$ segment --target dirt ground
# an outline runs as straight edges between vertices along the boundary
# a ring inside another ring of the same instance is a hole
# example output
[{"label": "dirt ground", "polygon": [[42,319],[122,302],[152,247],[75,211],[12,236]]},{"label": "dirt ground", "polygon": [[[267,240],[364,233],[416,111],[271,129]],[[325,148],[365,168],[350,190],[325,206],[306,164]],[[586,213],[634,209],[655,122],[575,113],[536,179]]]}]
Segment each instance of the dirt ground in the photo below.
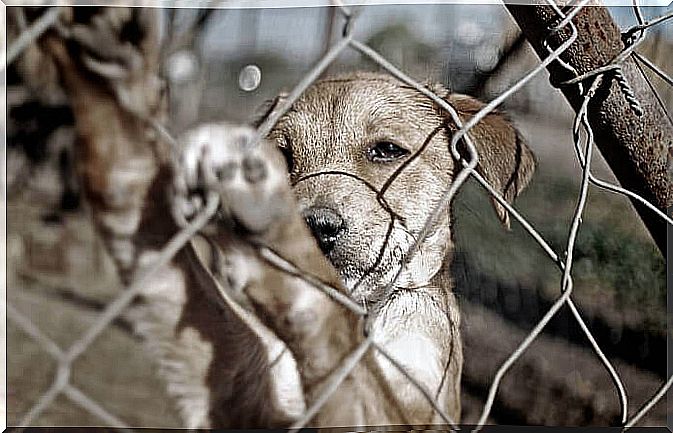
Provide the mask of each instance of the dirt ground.
[{"label": "dirt ground", "polygon": [[[114,278],[109,260],[102,251],[85,215],[66,216],[61,224],[44,224],[39,220],[49,209],[10,203],[8,211],[9,228],[8,251],[8,304],[31,321],[62,349],[67,349],[93,324],[106,304],[121,292],[120,285]],[[165,393],[163,385],[154,374],[155,366],[144,351],[142,342],[132,333],[129,323],[122,318],[114,322],[73,365],[72,384],[107,410],[131,426],[178,427],[178,419]],[[51,384],[58,366],[54,359],[10,320],[7,328],[8,348],[8,425],[16,425]],[[101,425],[100,421],[62,395],[31,424],[40,426],[77,425]]]}]

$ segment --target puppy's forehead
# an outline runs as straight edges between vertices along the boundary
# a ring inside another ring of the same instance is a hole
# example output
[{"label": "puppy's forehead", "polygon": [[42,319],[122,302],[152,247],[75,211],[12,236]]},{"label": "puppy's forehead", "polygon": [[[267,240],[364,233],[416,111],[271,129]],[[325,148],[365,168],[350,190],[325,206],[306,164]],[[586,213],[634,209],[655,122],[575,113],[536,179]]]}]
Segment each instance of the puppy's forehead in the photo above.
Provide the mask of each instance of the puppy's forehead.
[{"label": "puppy's forehead", "polygon": [[324,80],[317,83],[307,90],[304,94],[293,106],[292,112],[302,115],[306,115],[323,119],[340,119],[346,121],[375,121],[419,114],[432,109],[432,102],[416,90],[392,78],[384,78],[377,76],[357,76]]}]

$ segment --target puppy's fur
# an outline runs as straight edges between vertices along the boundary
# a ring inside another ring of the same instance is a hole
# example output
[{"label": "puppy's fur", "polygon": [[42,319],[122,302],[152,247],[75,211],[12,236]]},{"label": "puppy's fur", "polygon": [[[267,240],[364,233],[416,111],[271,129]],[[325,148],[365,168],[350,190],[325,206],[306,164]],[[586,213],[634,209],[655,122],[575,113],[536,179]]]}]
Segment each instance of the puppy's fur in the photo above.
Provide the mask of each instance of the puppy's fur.
[{"label": "puppy's fur", "polygon": [[[265,427],[290,425],[324,392],[330,377],[364,341],[365,331],[412,375],[455,421],[460,419],[460,377],[462,361],[458,310],[450,278],[442,272],[453,250],[450,212],[442,214],[389,293],[385,291],[432,208],[460,170],[447,146],[456,127],[431,100],[387,75],[360,73],[323,80],[305,92],[258,147],[251,147],[253,129],[222,124],[202,125],[182,135],[180,161],[172,163],[167,150],[139,118],[160,118],[164,111],[156,81],[157,34],[142,10],[128,14],[107,9],[91,24],[73,22],[73,41],[67,45],[53,34],[45,41],[74,109],[79,135],[79,164],[94,218],[126,281],[145,268],[178,229],[171,215],[189,218],[204,207],[196,191],[206,187],[219,193],[220,212],[205,232],[177,254],[168,266],[148,279],[136,312],[138,330],[146,336],[188,427]],[[419,390],[376,350],[367,352],[310,423],[317,426],[348,426],[386,424],[431,425],[442,421]],[[479,172],[510,201],[528,182],[534,167],[533,157],[510,123],[498,113],[488,116],[470,132],[480,154]],[[293,263],[312,278],[350,295],[369,312],[366,322],[297,276],[288,263]],[[483,106],[478,101],[433,87],[467,119]],[[90,42],[115,34],[123,48],[108,60]],[[129,21],[143,26],[142,38],[132,44],[119,36]],[[379,158],[380,145],[393,152],[393,158]],[[305,217],[320,241],[324,256],[304,221]],[[497,207],[499,216],[506,222],[506,213]],[[122,61],[127,50],[132,61]]]}]

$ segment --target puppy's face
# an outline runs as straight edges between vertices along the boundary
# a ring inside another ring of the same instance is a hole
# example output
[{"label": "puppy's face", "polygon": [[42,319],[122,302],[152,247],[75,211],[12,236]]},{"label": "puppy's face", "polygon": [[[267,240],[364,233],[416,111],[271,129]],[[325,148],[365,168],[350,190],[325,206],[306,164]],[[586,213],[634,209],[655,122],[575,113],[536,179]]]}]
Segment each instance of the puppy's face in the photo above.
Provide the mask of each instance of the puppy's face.
[{"label": "puppy's face", "polygon": [[[376,74],[357,74],[321,81],[310,88],[280,120],[270,135],[282,149],[287,159],[290,176],[302,213],[323,251],[340,273],[345,283],[357,298],[371,298],[392,279],[429,215],[460,168],[450,155],[449,142],[455,128],[437,105],[416,90],[390,77]],[[518,139],[517,133],[501,115],[491,115],[471,133],[481,155],[480,169],[510,200],[527,182],[533,167],[533,157]],[[449,213],[441,215],[395,285],[410,288],[427,284],[440,269],[447,252],[453,247]],[[448,99],[467,118],[480,108],[480,104],[466,97],[456,96]],[[433,89],[441,95],[447,91]]]}]

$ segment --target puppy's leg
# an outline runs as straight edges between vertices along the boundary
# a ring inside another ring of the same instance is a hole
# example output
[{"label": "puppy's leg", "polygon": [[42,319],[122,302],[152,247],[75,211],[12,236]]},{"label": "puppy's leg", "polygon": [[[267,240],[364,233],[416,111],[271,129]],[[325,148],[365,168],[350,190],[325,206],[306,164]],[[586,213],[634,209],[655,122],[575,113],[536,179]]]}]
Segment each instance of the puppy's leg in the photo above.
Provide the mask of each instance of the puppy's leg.
[{"label": "puppy's leg", "polygon": [[[72,39],[67,41],[50,34],[43,42],[58,66],[60,77],[73,107],[78,135],[76,155],[84,190],[90,204],[95,223],[114,259],[124,280],[129,281],[140,267],[152,266],[159,251],[178,230],[171,216],[171,204],[168,198],[173,177],[165,152],[142,118],[161,118],[163,109],[156,80],[156,40],[152,35],[159,26],[144,14],[152,12],[141,9],[103,8],[84,22],[71,22],[67,29]],[[269,427],[290,422],[287,413],[274,406],[267,351],[259,337],[236,312],[212,302],[209,293],[215,292],[199,264],[193,260],[194,252],[189,246],[180,251],[169,264],[147,280],[136,313],[136,325],[158,358],[159,370],[167,379],[169,392],[176,397],[186,427]],[[141,38],[133,41],[121,36],[130,29]],[[119,45],[119,49],[102,50],[97,42]]]},{"label": "puppy's leg", "polygon": [[[203,172],[202,178],[207,178],[211,172],[211,187],[219,191],[222,203],[222,217],[226,223],[218,225],[220,230],[211,236],[229,259],[236,257],[236,262],[219,267],[230,291],[222,296],[236,300],[254,312],[257,317],[287,344],[296,360],[307,404],[314,402],[325,393],[332,376],[365,341],[362,317],[329,297],[307,280],[318,281],[345,293],[336,272],[326,260],[300,217],[286,177],[284,162],[280,152],[264,140],[256,146],[252,145],[254,131],[239,129],[234,133],[224,125],[205,125],[189,135],[186,140],[194,149],[193,155],[205,155],[202,160],[205,169],[197,169],[188,161],[183,162],[195,173]],[[310,423],[317,426],[352,426],[430,422],[429,414],[424,413],[424,418],[418,418],[415,410],[407,410],[396,396],[397,390],[392,387],[372,352],[367,352]],[[215,144],[227,145],[228,151],[216,155]],[[189,180],[197,176],[189,176],[183,180],[188,189],[194,189]],[[184,209],[191,210],[187,200]]]}]

